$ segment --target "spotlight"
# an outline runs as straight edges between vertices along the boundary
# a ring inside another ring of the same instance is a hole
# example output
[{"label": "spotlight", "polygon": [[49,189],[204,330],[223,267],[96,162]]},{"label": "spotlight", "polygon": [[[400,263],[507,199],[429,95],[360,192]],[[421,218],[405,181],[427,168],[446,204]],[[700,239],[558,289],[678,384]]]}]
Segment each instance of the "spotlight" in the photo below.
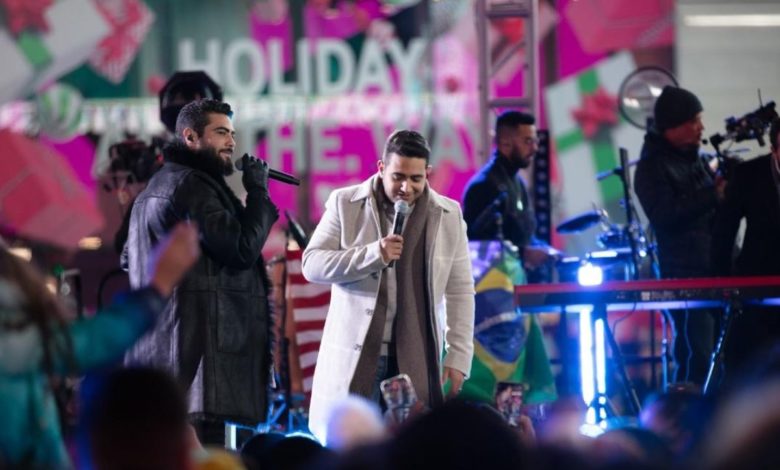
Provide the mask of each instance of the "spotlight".
[{"label": "spotlight", "polygon": [[602,284],[603,280],[603,272],[602,268],[589,262],[587,262],[577,269],[577,277],[578,283],[582,286],[597,286]]}]

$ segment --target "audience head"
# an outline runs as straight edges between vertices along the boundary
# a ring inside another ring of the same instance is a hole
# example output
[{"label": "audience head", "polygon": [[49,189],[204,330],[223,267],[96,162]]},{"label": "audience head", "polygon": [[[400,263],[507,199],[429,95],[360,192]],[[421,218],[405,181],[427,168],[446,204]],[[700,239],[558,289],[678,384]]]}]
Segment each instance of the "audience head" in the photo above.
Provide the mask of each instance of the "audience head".
[{"label": "audience head", "polygon": [[337,403],[331,408],[327,422],[327,439],[326,446],[334,450],[343,451],[362,445],[380,441],[386,437],[386,429],[378,406],[362,397],[351,395]]},{"label": "audience head", "polygon": [[192,468],[186,399],[178,383],[165,372],[149,368],[118,369],[106,374],[89,377],[82,386],[82,417],[80,437],[82,449],[90,459],[95,469],[104,470],[158,469],[163,470]]},{"label": "audience head", "polygon": [[712,410],[712,402],[704,397],[699,390],[685,385],[673,385],[664,393],[650,396],[646,401],[639,418],[642,427],[655,433],[666,442],[672,452],[678,457],[685,458],[695,449],[708,425]]},{"label": "audience head", "polygon": [[617,465],[631,466],[638,465],[644,468],[665,469],[671,467],[673,460],[673,454],[663,439],[662,439],[650,430],[629,426],[607,431],[596,438],[595,446],[598,459],[605,465]]},{"label": "audience head", "polygon": [[269,464],[270,452],[274,446],[285,438],[284,434],[276,432],[270,432],[266,433],[259,433],[253,436],[244,443],[240,451],[241,457],[249,469],[258,469],[267,468]]},{"label": "audience head", "polygon": [[520,438],[495,411],[458,401],[451,401],[407,423],[401,430],[389,446],[393,468],[440,468],[455,469],[480,468],[520,470],[528,466],[529,450],[523,446]]},{"label": "audience head", "polygon": [[271,470],[294,470],[307,468],[307,466],[331,452],[312,437],[301,435],[290,435],[273,445],[269,453],[269,465],[263,468]]},{"label": "audience head", "polygon": [[776,378],[762,383],[756,383],[737,392],[727,398],[718,411],[714,420],[712,431],[708,434],[703,453],[705,462],[705,468],[723,470],[735,468],[780,468],[780,448],[777,444],[777,437],[780,433],[780,379]]}]

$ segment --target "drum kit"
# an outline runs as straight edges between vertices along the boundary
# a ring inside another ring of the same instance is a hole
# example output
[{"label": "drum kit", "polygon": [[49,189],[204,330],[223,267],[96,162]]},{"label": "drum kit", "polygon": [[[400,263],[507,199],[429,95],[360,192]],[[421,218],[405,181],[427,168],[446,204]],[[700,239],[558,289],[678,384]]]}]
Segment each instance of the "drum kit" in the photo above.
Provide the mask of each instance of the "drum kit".
[{"label": "drum kit", "polygon": [[587,252],[582,256],[569,256],[560,258],[556,264],[560,282],[567,282],[576,281],[577,272],[578,268],[587,263],[600,267],[603,271],[605,280],[630,280],[636,270],[640,269],[639,265],[647,255],[649,246],[642,230],[635,224],[623,226],[612,223],[606,210],[598,208],[576,215],[562,222],[556,227],[556,231],[561,234],[575,234],[583,232],[599,225],[600,229],[596,236],[597,245],[600,249]]}]

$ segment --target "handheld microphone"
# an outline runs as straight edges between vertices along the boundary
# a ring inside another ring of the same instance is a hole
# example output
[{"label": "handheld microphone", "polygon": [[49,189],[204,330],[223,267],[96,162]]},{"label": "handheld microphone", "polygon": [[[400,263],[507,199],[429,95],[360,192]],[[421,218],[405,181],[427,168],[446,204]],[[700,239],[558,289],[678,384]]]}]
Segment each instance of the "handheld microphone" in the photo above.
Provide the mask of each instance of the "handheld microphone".
[{"label": "handheld microphone", "polygon": [[[295,185],[300,185],[300,180],[294,176],[280,171],[269,168],[269,178],[288,184]],[[236,160],[234,164],[235,168],[239,171],[243,171],[243,161],[240,157],[240,159]],[[250,158],[256,158],[251,156],[250,156]]]},{"label": "handheld microphone", "polygon": [[[402,200],[397,200],[394,205],[395,210],[395,214],[393,224],[393,235],[399,235],[402,233],[404,222],[406,217],[410,211],[409,205],[406,201]],[[394,267],[394,259],[389,263],[388,267]]]},{"label": "handheld microphone", "polygon": [[308,243],[308,237],[303,229],[296,219],[292,216],[285,209],[284,214],[288,221],[288,229],[290,234],[299,246],[301,250],[305,249]]}]

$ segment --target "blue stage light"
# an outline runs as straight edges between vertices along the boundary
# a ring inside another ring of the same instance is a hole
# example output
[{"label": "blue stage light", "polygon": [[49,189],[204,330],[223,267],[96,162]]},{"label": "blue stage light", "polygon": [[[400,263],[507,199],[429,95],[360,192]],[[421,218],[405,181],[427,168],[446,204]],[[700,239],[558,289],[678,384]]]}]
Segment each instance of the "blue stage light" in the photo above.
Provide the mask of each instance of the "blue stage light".
[{"label": "blue stage light", "polygon": [[577,271],[577,277],[578,283],[582,286],[597,286],[602,284],[603,280],[603,271],[601,267],[592,264],[588,262],[579,267]]}]

